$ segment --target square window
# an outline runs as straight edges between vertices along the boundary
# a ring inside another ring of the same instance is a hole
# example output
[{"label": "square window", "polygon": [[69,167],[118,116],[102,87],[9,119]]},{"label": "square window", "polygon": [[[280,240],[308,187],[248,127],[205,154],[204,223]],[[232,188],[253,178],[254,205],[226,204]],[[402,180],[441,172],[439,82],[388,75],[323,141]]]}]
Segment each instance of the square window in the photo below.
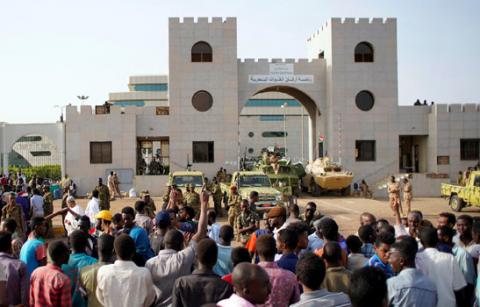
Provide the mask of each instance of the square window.
[{"label": "square window", "polygon": [[112,162],[112,142],[90,142],[90,163],[93,164],[111,164]]},{"label": "square window", "polygon": [[461,139],[460,142],[461,160],[479,160],[480,156],[480,139]]},{"label": "square window", "polygon": [[193,163],[213,163],[214,161],[214,142],[210,141],[208,142],[194,142],[192,143],[193,153]]},{"label": "square window", "polygon": [[355,143],[355,151],[356,161],[375,161],[376,159],[376,141],[374,140],[357,140]]}]

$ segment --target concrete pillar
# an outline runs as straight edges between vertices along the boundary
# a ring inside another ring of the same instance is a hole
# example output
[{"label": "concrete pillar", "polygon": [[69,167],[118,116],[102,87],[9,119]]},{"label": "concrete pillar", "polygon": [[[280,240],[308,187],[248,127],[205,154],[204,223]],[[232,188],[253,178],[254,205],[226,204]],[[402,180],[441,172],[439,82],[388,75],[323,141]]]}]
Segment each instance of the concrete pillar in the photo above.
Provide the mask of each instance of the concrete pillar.
[{"label": "concrete pillar", "polygon": [[61,160],[61,176],[62,180],[65,176],[66,172],[66,129],[65,122],[61,122],[59,123],[61,132],[60,134],[60,138],[61,138],[58,143],[60,144]]},{"label": "concrete pillar", "polygon": [[309,161],[313,161],[318,157],[317,150],[318,152],[317,146],[316,125],[316,120],[312,120],[312,116],[309,116],[308,135],[309,135],[308,150],[308,155]]},{"label": "concrete pillar", "polygon": [[8,152],[4,152],[2,153],[3,159],[3,166],[4,174],[8,175],[8,167],[9,163],[8,158]]}]

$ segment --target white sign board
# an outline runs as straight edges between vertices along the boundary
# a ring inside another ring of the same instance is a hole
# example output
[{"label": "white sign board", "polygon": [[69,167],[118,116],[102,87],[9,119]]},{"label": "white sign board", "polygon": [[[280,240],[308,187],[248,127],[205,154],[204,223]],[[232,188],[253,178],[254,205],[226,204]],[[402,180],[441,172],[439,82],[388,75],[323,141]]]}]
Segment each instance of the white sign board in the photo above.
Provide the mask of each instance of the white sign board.
[{"label": "white sign board", "polygon": [[275,83],[298,84],[314,84],[314,75],[277,75],[271,74],[269,75],[249,75],[249,79],[248,82],[254,84],[259,84],[263,83],[270,84]]},{"label": "white sign board", "polygon": [[294,73],[294,64],[292,63],[271,63],[269,67],[270,69],[269,75],[293,75]]}]

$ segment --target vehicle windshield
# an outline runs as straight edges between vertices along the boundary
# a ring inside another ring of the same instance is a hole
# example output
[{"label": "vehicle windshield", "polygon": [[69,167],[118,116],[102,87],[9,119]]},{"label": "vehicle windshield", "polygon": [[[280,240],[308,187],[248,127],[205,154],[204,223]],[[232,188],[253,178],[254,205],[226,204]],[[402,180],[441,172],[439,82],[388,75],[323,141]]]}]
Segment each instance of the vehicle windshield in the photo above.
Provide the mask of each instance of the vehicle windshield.
[{"label": "vehicle windshield", "polygon": [[[278,174],[289,174],[290,172],[290,167],[286,166],[280,166],[278,172]],[[273,167],[271,166],[269,166],[264,169],[265,173],[269,174],[273,174],[275,173]]]},{"label": "vehicle windshield", "polygon": [[340,172],[342,171],[341,167],[326,167],[324,168],[325,172]]},{"label": "vehicle windshield", "polygon": [[197,187],[201,187],[203,185],[203,181],[202,176],[191,176],[185,175],[187,176],[174,176],[173,179],[173,184],[178,186],[181,187],[185,186],[187,184],[194,184],[196,188]]},{"label": "vehicle windshield", "polygon": [[266,175],[262,176],[263,175],[256,175],[254,176],[241,176],[239,180],[239,186],[242,187],[271,187],[271,185],[269,179]]}]

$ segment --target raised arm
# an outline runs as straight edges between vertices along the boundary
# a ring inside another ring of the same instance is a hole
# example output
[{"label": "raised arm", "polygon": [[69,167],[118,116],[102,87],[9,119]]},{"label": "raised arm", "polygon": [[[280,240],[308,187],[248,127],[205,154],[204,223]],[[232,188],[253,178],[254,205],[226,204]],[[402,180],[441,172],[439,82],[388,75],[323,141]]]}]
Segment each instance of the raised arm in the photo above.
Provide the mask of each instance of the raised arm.
[{"label": "raised arm", "polygon": [[201,205],[199,220],[198,228],[197,232],[192,238],[192,240],[197,241],[197,242],[202,239],[206,236],[208,220],[207,222],[207,213],[209,198],[209,194],[206,190],[202,190],[200,197]]},{"label": "raised arm", "polygon": [[[64,208],[60,210],[49,215],[44,217],[46,221],[47,220],[51,219],[59,215],[61,215],[66,214],[69,210],[69,208]],[[75,211],[74,214],[76,215]]]}]

